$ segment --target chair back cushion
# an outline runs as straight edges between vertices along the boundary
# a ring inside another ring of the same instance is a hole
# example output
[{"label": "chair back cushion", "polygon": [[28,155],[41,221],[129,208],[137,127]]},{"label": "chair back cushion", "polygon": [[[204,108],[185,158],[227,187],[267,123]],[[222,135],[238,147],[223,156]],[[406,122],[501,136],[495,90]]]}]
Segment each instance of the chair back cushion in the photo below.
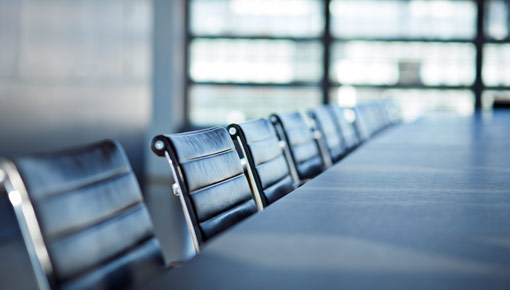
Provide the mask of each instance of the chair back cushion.
[{"label": "chair back cushion", "polygon": [[267,119],[257,119],[259,120],[250,121],[238,124],[233,124],[229,126],[229,133],[234,128],[236,133],[234,136],[239,136],[240,142],[247,159],[253,171],[253,175],[264,205],[269,205],[285,195],[294,189],[294,182],[291,176],[288,164],[273,126]]},{"label": "chair back cushion", "polygon": [[179,171],[177,177],[181,186],[199,242],[205,241],[231,226],[256,212],[257,206],[233,142],[225,128],[219,127],[183,133],[156,136],[155,139],[166,143],[165,147],[172,161],[177,167]]},{"label": "chair back cushion", "polygon": [[164,262],[159,243],[154,234],[151,218],[143,201],[139,186],[124,152],[116,142],[105,141],[98,144],[74,150],[16,159],[15,163],[23,179],[33,205],[50,258],[54,273],[52,284],[63,289],[112,289],[140,287],[156,273],[164,269]]},{"label": "chair back cushion", "polygon": [[318,146],[312,132],[303,117],[299,112],[289,112],[287,113],[281,113],[272,115],[271,118],[274,123],[281,125],[283,133],[281,137],[286,141],[290,149],[290,152],[298,173],[300,179],[304,180],[312,178],[321,173],[324,167]]},{"label": "chair back cushion", "polygon": [[355,107],[354,106],[353,110],[355,113],[355,119],[354,126],[356,130],[358,137],[361,141],[364,141],[370,138],[372,134],[371,124],[371,115],[367,106],[365,105],[359,105]]},{"label": "chair back cushion", "polygon": [[336,162],[341,159],[346,151],[341,133],[339,127],[335,122],[333,118],[332,113],[326,105],[321,106],[308,112],[310,116],[315,122],[319,131],[320,131],[327,149],[332,161]]},{"label": "chair back cushion", "polygon": [[333,114],[334,119],[340,130],[343,137],[344,143],[347,149],[351,150],[355,148],[360,142],[355,129],[351,123],[347,121],[344,115],[344,109],[336,105],[329,105],[329,109]]}]

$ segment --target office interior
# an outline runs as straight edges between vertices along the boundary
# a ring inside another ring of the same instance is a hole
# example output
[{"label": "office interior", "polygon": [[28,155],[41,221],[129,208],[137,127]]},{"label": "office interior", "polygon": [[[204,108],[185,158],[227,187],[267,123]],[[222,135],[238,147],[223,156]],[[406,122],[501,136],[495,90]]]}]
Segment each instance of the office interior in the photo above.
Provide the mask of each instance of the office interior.
[{"label": "office interior", "polygon": [[[257,0],[76,0],[0,0],[0,156],[18,156],[73,147],[105,139],[116,139],[123,146],[140,183],[167,260],[186,259],[194,254],[178,199],[171,193],[172,180],[168,164],[150,151],[150,140],[157,134],[178,132],[265,117],[274,112],[309,109],[324,103],[334,103],[348,107],[371,100],[391,99],[399,106],[404,122],[411,122],[426,113],[469,115],[488,114],[497,106],[507,106],[510,101],[510,1],[504,0],[429,0]],[[21,237],[7,200],[3,196],[0,213],[0,246],[12,256],[0,262],[2,268],[23,269],[25,265],[16,258],[21,249],[7,250]],[[9,279],[9,271],[0,270],[0,281]]]}]

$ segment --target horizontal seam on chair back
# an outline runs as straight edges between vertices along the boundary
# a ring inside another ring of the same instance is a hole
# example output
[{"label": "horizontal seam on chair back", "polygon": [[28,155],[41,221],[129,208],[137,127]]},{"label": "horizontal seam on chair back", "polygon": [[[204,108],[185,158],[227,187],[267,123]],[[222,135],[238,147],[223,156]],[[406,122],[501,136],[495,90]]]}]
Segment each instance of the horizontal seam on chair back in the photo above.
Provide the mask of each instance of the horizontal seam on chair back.
[{"label": "horizontal seam on chair back", "polygon": [[120,259],[128,253],[140,247],[149,241],[156,238],[154,234],[147,236],[140,240],[135,244],[112,256],[88,268],[83,270],[76,274],[61,280],[60,283],[64,283],[68,281],[74,280],[82,276],[84,276],[116,260]]},{"label": "horizontal seam on chair back", "polygon": [[126,214],[131,211],[133,212],[140,208],[144,206],[141,200],[136,201],[138,202],[133,203],[113,212],[106,216],[98,220],[94,220],[87,224],[80,226],[79,228],[67,230],[50,236],[44,236],[50,243],[57,240],[64,239],[67,237],[80,232],[85,231],[90,228],[97,226],[103,223],[106,223],[111,220],[121,216],[126,213]]},{"label": "horizontal seam on chair back", "polygon": [[47,191],[47,193],[38,193],[37,195],[43,197],[36,198],[35,202],[46,199],[77,190],[85,188],[90,186],[108,181],[112,179],[119,178],[123,176],[131,173],[131,169],[127,166],[125,167],[119,168],[98,174],[94,176],[81,179],[69,186],[64,187],[53,190]]},{"label": "horizontal seam on chair back", "polygon": [[251,195],[250,196],[246,196],[248,197],[244,199],[240,199],[235,203],[234,203],[229,207],[225,208],[220,211],[217,212],[212,216],[206,219],[198,221],[200,222],[198,223],[202,223],[207,221],[213,219],[218,216],[239,206],[242,204],[243,204],[250,200],[254,200],[253,199]]},{"label": "horizontal seam on chair back", "polygon": [[213,157],[220,155],[226,154],[230,152],[235,150],[235,148],[227,148],[227,149],[213,153],[189,158],[183,161],[179,161],[180,164],[186,164],[186,163],[200,160],[208,158]]},{"label": "horizontal seam on chair back", "polygon": [[215,182],[199,188],[195,189],[189,193],[191,197],[192,196],[200,192],[208,189],[222,184],[230,181],[244,174],[245,173],[241,172],[240,173],[226,178],[222,180]]}]

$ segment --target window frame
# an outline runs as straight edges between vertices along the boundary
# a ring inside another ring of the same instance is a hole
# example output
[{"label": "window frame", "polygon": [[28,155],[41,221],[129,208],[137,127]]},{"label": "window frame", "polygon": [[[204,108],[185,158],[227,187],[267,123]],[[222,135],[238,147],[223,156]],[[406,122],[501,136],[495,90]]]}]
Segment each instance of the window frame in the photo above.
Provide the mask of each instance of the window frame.
[{"label": "window frame", "polygon": [[[486,86],[482,80],[483,57],[483,49],[485,44],[510,44],[510,36],[503,40],[490,39],[485,33],[485,11],[487,0],[469,0],[476,4],[477,15],[475,20],[476,24],[475,35],[473,39],[453,39],[415,38],[369,38],[357,37],[341,38],[332,36],[330,4],[333,0],[323,0],[322,16],[324,20],[324,28],[320,36],[316,37],[273,37],[253,35],[245,36],[239,36],[226,34],[214,35],[194,35],[191,30],[191,4],[194,0],[185,1],[185,20],[184,67],[185,71],[184,102],[185,129],[197,128],[191,121],[189,94],[191,86],[196,85],[230,86],[245,86],[288,87],[296,88],[303,87],[317,87],[321,92],[323,105],[331,102],[331,91],[343,85],[339,82],[330,80],[330,69],[332,64],[331,49],[335,43],[354,41],[392,42],[451,43],[468,43],[475,46],[475,79],[471,85],[461,85],[457,86],[441,85],[433,86],[421,84],[408,85],[400,84],[392,85],[350,84],[348,85],[357,88],[394,89],[470,90],[473,94],[475,99],[474,108],[479,111],[482,107],[482,95],[485,90],[510,90],[509,86]],[[269,40],[290,40],[298,42],[318,42],[323,46],[322,65],[322,78],[317,82],[262,83],[242,82],[208,82],[192,80],[190,73],[190,48],[191,42],[196,39],[232,39]]]}]

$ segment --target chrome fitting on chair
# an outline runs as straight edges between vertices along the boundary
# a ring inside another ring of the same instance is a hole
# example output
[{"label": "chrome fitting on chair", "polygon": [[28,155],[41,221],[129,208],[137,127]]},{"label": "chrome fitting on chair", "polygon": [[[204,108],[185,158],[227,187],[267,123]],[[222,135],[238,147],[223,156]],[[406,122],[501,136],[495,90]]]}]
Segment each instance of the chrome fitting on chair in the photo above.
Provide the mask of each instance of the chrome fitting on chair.
[{"label": "chrome fitting on chair", "polygon": [[279,147],[283,150],[285,150],[286,146],[287,146],[285,142],[283,141],[279,141]]},{"label": "chrome fitting on chair", "polygon": [[313,131],[313,136],[315,140],[318,140],[322,138],[322,135],[320,131],[316,130]]},{"label": "chrome fitting on chair", "polygon": [[158,150],[163,150],[164,148],[164,142],[160,140],[159,140],[155,142],[154,147]]},{"label": "chrome fitting on chair", "polygon": [[228,131],[231,136],[235,136],[237,133],[237,129],[234,127],[230,127]]},{"label": "chrome fitting on chair", "polygon": [[248,163],[246,159],[247,158],[241,158],[240,161],[243,169],[246,170],[248,169]]},{"label": "chrome fitting on chair", "polygon": [[173,183],[172,186],[172,190],[174,195],[178,197],[181,195],[179,194],[181,194],[179,185],[177,183]]},{"label": "chrome fitting on chair", "polygon": [[169,144],[165,141],[165,137],[163,135],[159,135],[155,137],[154,137],[151,143],[151,150],[157,155],[163,157],[165,157],[165,151],[168,145]]}]

